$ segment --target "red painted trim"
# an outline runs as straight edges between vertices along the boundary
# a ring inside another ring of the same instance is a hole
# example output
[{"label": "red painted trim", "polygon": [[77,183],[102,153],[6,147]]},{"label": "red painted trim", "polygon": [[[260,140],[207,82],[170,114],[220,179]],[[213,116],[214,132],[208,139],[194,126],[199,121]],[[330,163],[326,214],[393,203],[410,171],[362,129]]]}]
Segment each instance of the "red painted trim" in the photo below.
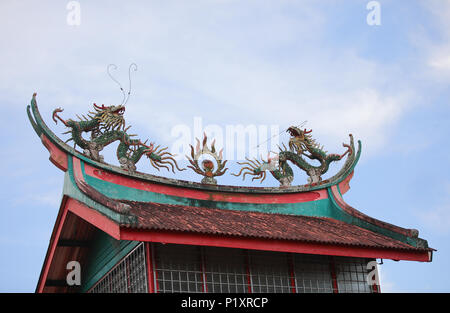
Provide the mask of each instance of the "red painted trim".
[{"label": "red painted trim", "polygon": [[115,201],[101,193],[97,190],[86,183],[82,170],[81,163],[80,159],[73,157],[73,172],[76,185],[80,190],[83,193],[96,202],[99,203],[120,214],[127,213],[129,209],[128,205]]},{"label": "red painted trim", "polygon": [[247,281],[248,293],[252,293],[252,284],[251,279],[250,266],[250,262],[249,253],[247,249],[244,250],[245,256],[245,263],[246,271]]},{"label": "red painted trim", "polygon": [[380,293],[379,289],[379,285],[374,284],[375,285],[372,285],[373,294],[374,293]]},{"label": "red painted trim", "polygon": [[339,245],[316,243],[304,242],[289,240],[266,239],[243,237],[217,236],[206,234],[157,230],[139,230],[127,228],[121,228],[121,234],[120,236],[122,240],[129,240],[170,243],[179,244],[222,247],[285,252],[313,254],[369,258],[378,258],[400,260],[422,261],[425,262],[429,261],[428,251],[400,250],[345,245]]},{"label": "red painted trim", "polygon": [[156,253],[155,248],[152,242],[151,244],[150,242],[152,254],[152,263],[154,276],[155,286],[155,293],[158,293],[159,287],[158,276],[156,260]]},{"label": "red painted trim", "polygon": [[241,203],[258,203],[262,204],[271,203],[300,203],[329,198],[326,189],[307,192],[272,194],[240,192],[206,191],[195,189],[148,182],[112,173],[97,169],[89,164],[85,164],[85,173],[90,176],[112,183],[131,188],[168,195],[201,200],[218,201]]},{"label": "red painted trim", "polygon": [[335,267],[335,261],[333,256],[330,256],[329,261],[330,271],[332,279],[333,293],[337,293],[339,292],[338,288],[336,272]]},{"label": "red painted trim", "polygon": [[97,211],[72,198],[68,198],[67,203],[68,210],[89,223],[108,234],[112,237],[117,240],[121,239],[119,226],[108,218]]},{"label": "red painted trim", "polygon": [[346,193],[350,188],[349,181],[353,178],[354,172],[353,170],[345,179],[338,184],[339,188],[340,191],[342,195]]},{"label": "red painted trim", "polygon": [[148,292],[151,293],[155,293],[154,280],[154,275],[152,266],[153,266],[152,262],[151,253],[151,243],[147,242],[145,242],[146,260],[147,275],[148,283]]},{"label": "red painted trim", "polygon": [[40,137],[43,144],[47,149],[50,153],[50,155],[49,159],[55,166],[64,171],[67,171],[68,168],[67,155],[64,151],[61,150],[54,144],[43,134]]},{"label": "red painted trim", "polygon": [[68,209],[68,205],[65,196],[63,198],[54,228],[52,234],[46,256],[41,273],[36,291],[38,293],[42,293],[44,289],[47,278],[53,259],[63,226],[67,216]]},{"label": "red painted trim", "polygon": [[287,255],[287,259],[290,276],[291,290],[292,293],[296,293],[297,292],[296,290],[295,273],[294,268],[293,257],[291,253],[288,253]]},{"label": "red painted trim", "polygon": [[74,179],[85,183],[85,180],[82,171],[81,166],[81,162],[79,158],[73,157],[73,171]]}]

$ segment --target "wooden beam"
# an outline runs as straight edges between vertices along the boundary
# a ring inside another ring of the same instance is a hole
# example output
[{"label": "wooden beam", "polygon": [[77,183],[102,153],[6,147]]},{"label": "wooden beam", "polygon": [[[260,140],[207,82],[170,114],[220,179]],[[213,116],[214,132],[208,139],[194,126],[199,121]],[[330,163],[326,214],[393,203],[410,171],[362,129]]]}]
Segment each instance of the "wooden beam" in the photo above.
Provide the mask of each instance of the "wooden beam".
[{"label": "wooden beam", "polygon": [[80,240],[66,239],[59,239],[58,244],[59,247],[88,247],[89,245],[89,241]]}]

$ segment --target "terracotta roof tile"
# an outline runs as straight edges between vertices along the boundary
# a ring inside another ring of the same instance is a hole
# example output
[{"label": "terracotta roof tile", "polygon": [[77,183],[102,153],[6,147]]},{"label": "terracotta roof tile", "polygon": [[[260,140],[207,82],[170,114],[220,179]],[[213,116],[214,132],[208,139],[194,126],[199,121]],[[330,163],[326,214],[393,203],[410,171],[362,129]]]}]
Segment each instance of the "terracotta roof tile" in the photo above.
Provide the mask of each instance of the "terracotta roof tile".
[{"label": "terracotta roof tile", "polygon": [[291,240],[320,243],[349,245],[382,248],[423,250],[383,235],[337,220],[328,218],[266,213],[194,207],[177,205],[123,201],[131,206],[130,214],[136,215],[139,223],[132,228],[177,231],[221,235],[274,239]]}]

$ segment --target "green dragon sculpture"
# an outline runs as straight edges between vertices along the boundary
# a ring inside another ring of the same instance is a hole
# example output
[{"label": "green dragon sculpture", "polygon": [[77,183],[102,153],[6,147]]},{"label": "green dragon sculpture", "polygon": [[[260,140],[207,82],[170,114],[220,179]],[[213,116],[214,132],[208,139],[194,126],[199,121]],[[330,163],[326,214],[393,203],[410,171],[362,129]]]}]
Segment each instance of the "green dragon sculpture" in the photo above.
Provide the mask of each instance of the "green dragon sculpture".
[{"label": "green dragon sculpture", "polygon": [[[59,107],[53,111],[53,119],[56,124],[59,119],[66,127],[71,129],[64,134],[70,133],[71,137],[66,142],[73,140],[75,144],[82,148],[85,155],[98,162],[104,162],[104,158],[100,153],[106,146],[116,141],[120,141],[116,151],[117,157],[122,168],[131,172],[136,172],[136,163],[140,160],[143,155],[147,156],[151,163],[158,171],[162,168],[171,169],[174,173],[176,167],[180,172],[186,169],[180,169],[173,155],[167,151],[167,147],[154,146],[153,142],[148,145],[140,140],[130,138],[137,135],[131,135],[126,132],[131,126],[125,128],[125,120],[123,116],[125,109],[123,105],[99,106],[94,103],[94,112],[89,112],[87,117],[83,115],[82,117],[77,116],[79,120],[77,121],[70,119],[64,120],[57,114],[64,111]],[[82,135],[85,132],[90,132],[90,140],[84,139]]]},{"label": "green dragon sculpture", "polygon": [[[321,176],[327,172],[331,163],[340,160],[347,154],[352,155],[355,151],[353,137],[350,133],[350,144],[342,144],[348,149],[342,154],[329,154],[320,147],[310,134],[312,130],[307,131],[306,129],[302,130],[295,126],[291,126],[286,130],[291,136],[289,143],[289,149],[283,144],[283,150],[280,146],[280,152],[274,157],[268,157],[267,161],[262,160],[262,162],[256,159],[252,160],[246,158],[247,162],[238,162],[238,164],[243,165],[238,174],[231,174],[235,176],[240,176],[243,172],[243,180],[247,174],[254,176],[251,181],[260,179],[262,184],[266,177],[266,171],[269,171],[275,179],[279,181],[281,186],[290,186],[294,177],[294,171],[288,163],[290,161],[301,169],[305,171],[309,177],[308,184],[319,184],[322,180]],[[320,165],[316,166],[310,164],[305,160],[304,156],[310,159],[319,161]]]}]

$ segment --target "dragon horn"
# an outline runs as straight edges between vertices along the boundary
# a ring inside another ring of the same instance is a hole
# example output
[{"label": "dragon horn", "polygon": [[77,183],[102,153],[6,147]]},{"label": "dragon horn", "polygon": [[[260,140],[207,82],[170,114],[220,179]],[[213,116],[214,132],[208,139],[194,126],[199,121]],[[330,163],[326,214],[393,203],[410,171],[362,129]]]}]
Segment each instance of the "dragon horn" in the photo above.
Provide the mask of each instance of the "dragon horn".
[{"label": "dragon horn", "polygon": [[101,107],[97,105],[96,104],[96,103],[93,104],[94,106],[95,107],[102,110],[106,108],[105,107],[103,103]]}]

